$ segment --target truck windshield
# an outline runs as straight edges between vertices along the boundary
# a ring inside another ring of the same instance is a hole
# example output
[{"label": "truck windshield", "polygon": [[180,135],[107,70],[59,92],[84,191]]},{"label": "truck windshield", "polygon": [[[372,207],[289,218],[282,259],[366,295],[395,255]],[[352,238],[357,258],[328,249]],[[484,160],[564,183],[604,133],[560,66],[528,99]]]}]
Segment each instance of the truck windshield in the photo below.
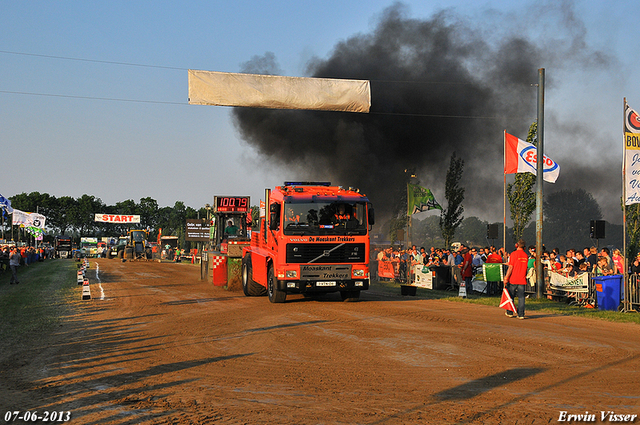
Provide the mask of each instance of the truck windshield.
[{"label": "truck windshield", "polygon": [[284,234],[289,235],[367,235],[366,202],[334,201],[336,202],[284,202],[283,216]]}]

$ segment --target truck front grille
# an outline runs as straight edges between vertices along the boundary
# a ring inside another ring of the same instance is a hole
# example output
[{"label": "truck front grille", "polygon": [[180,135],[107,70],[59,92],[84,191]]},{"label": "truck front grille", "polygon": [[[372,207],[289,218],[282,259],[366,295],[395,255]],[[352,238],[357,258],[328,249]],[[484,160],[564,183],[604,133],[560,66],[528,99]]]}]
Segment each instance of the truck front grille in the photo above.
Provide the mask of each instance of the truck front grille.
[{"label": "truck front grille", "polygon": [[288,244],[286,251],[286,263],[307,263],[312,262],[316,264],[339,263],[362,263],[366,261],[365,254],[365,243],[346,243],[342,244],[338,243],[323,243],[321,244]]}]

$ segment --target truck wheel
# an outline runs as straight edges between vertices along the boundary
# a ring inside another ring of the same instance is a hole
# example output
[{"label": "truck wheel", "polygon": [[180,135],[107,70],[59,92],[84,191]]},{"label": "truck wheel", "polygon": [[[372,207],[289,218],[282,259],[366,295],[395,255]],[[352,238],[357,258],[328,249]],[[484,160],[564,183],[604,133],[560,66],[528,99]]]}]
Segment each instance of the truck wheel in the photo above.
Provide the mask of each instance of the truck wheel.
[{"label": "truck wheel", "polygon": [[267,291],[266,288],[256,282],[252,278],[252,266],[251,259],[248,254],[242,261],[242,281],[244,294],[247,296],[261,296],[266,295]]},{"label": "truck wheel", "polygon": [[242,282],[243,292],[245,296],[250,296],[248,286],[248,282],[250,278],[250,272],[248,263],[248,259],[249,255],[247,255],[242,261]]},{"label": "truck wheel", "polygon": [[269,301],[272,303],[284,303],[286,299],[286,292],[281,291],[277,289],[277,281],[272,266],[269,266],[268,271],[268,287],[267,289]]},{"label": "truck wheel", "polygon": [[360,292],[360,290],[353,290],[351,291],[342,291],[340,292],[342,300],[346,302],[355,302],[359,300]]}]

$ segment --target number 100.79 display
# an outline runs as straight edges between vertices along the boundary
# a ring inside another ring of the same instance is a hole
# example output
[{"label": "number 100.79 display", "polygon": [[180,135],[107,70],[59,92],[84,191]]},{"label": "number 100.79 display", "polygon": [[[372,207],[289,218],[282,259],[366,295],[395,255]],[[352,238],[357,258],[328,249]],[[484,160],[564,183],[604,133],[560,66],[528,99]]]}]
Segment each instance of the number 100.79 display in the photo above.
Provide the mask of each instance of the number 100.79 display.
[{"label": "number 100.79 display", "polygon": [[250,205],[249,197],[244,197],[232,196],[226,197],[216,196],[214,199],[214,211],[219,212],[248,212]]}]

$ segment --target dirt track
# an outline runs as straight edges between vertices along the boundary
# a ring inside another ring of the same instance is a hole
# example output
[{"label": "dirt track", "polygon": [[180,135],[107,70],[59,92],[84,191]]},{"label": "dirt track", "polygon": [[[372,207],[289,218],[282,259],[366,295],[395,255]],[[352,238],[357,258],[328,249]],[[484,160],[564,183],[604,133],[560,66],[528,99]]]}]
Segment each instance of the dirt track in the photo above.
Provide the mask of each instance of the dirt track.
[{"label": "dirt track", "polygon": [[338,294],[314,301],[291,295],[285,304],[271,305],[265,297],[251,298],[199,281],[199,267],[186,264],[134,263],[99,259],[101,285],[106,299],[100,300],[100,286],[96,282],[94,261],[89,272],[93,300],[80,303],[50,340],[34,342],[33,351],[14,360],[0,391],[0,415],[9,410],[70,411],[72,424],[204,423],[241,424],[281,423],[340,424],[497,423],[556,423],[562,410],[570,414],[596,413],[599,423],[601,411],[640,415],[640,327],[632,325],[533,313],[527,320],[507,319],[499,308],[385,295],[372,290],[364,293],[358,303],[342,303]]}]

